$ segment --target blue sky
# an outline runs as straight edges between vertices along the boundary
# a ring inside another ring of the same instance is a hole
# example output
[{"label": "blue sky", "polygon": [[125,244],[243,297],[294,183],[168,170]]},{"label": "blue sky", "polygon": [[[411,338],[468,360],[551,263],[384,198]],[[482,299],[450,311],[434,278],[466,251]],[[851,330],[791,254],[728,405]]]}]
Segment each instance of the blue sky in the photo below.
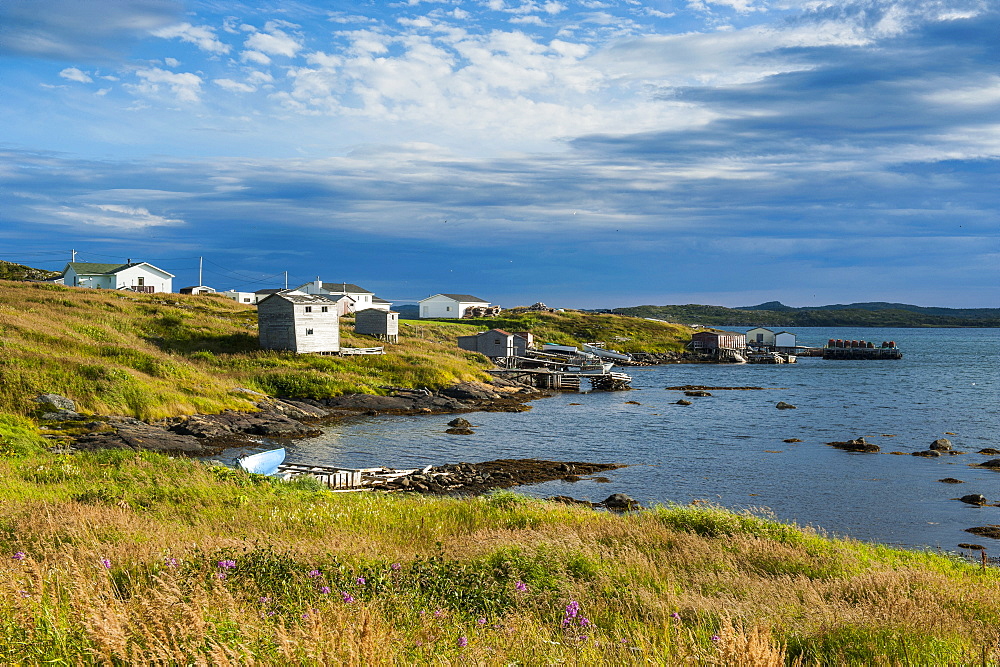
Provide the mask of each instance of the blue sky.
[{"label": "blue sky", "polygon": [[777,299],[794,306],[881,300],[956,307],[1000,307],[1000,5],[994,0],[410,0],[399,2],[262,2],[151,0],[0,0],[0,259],[60,270],[74,248],[80,261],[147,260],[177,275],[176,287],[197,283],[198,256],[205,257],[205,283],[220,289],[279,286],[287,270],[294,285],[316,278],[357,283],[399,303],[436,293],[470,293],[506,306],[535,303],[586,308],[687,302],[737,306]]}]

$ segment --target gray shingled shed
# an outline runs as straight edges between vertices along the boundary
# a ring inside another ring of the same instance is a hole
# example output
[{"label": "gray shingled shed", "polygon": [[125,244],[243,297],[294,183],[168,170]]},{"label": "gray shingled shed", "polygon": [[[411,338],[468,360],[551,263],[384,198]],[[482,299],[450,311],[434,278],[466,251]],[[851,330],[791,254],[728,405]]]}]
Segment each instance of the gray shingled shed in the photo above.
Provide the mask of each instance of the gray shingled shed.
[{"label": "gray shingled shed", "polygon": [[260,301],[257,308],[260,345],[262,349],[293,351],[297,353],[309,353],[332,354],[340,352],[339,315],[336,304],[324,296],[307,294],[293,290],[283,290],[270,295]]},{"label": "gray shingled shed", "polygon": [[399,313],[375,308],[369,308],[355,312],[355,333],[368,335],[393,344],[398,342],[398,321]]}]

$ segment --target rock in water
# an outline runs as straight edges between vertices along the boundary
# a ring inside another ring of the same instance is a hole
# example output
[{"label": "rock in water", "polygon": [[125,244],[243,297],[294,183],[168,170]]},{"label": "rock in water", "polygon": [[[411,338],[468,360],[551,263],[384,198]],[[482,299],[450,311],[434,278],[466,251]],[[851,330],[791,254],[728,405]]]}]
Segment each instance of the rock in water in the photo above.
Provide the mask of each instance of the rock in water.
[{"label": "rock in water", "polygon": [[983,527],[976,527],[965,529],[965,532],[969,532],[973,534],[994,539],[1000,539],[1000,527],[994,526],[987,526]]},{"label": "rock in water", "polygon": [[958,499],[964,503],[981,506],[987,504],[987,499],[983,495],[979,494],[968,494]]},{"label": "rock in water", "polygon": [[468,420],[459,417],[452,420],[447,423],[448,426],[455,428],[470,428],[473,426]]},{"label": "rock in water", "polygon": [[941,453],[938,451],[929,449],[912,453],[912,456],[922,457],[929,458],[933,458],[941,456]]},{"label": "rock in water", "polygon": [[938,480],[939,482],[951,484],[957,484],[964,483],[963,481],[955,478],[947,477],[949,478],[945,478]]},{"label": "rock in water", "polygon": [[994,469],[1000,469],[1000,459],[992,459],[990,460],[979,464],[979,467],[982,467]]},{"label": "rock in water", "polygon": [[863,437],[843,442],[829,442],[828,445],[845,451],[853,452],[876,453],[881,451],[879,446],[869,442]]},{"label": "rock in water", "polygon": [[691,391],[685,391],[685,395],[691,397],[709,397],[713,395],[710,392],[702,390],[695,390]]},{"label": "rock in water", "polygon": [[941,438],[936,440],[930,444],[929,449],[936,451],[948,451],[952,450],[952,445],[951,441],[945,438]]},{"label": "rock in water", "polygon": [[794,405],[781,401],[776,404],[776,408],[781,410],[792,409],[798,409]]},{"label": "rock in water", "polygon": [[692,405],[692,402],[684,399],[679,399],[681,400],[676,401],[676,404],[684,406],[687,406]]}]

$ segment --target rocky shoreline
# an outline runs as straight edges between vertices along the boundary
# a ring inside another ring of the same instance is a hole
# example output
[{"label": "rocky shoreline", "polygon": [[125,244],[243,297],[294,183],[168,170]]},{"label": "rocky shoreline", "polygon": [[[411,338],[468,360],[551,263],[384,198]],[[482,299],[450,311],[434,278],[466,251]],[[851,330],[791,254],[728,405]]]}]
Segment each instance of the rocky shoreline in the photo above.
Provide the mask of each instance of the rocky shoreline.
[{"label": "rocky shoreline", "polygon": [[264,438],[300,438],[320,435],[322,426],[347,419],[385,414],[401,415],[462,413],[476,411],[495,411],[516,412],[530,409],[527,402],[551,395],[513,382],[496,380],[490,384],[475,382],[459,383],[435,392],[424,389],[394,388],[389,395],[352,394],[320,400],[275,398],[245,389],[236,390],[252,397],[258,410],[253,412],[228,410],[218,414],[185,416],[147,422],[132,417],[112,416],[90,416],[77,413],[71,400],[49,393],[38,397],[48,438],[71,450],[91,450],[113,448],[144,450],[198,457],[215,455],[225,448],[257,444]]}]

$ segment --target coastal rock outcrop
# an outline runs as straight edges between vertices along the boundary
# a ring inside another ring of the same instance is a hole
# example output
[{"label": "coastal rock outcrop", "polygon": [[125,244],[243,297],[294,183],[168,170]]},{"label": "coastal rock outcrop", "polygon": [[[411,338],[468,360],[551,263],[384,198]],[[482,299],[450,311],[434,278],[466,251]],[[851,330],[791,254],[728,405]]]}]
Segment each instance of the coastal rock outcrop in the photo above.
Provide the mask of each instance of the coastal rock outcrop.
[{"label": "coastal rock outcrop", "polygon": [[965,529],[965,532],[969,532],[976,535],[1000,540],[1000,526],[991,525],[991,526],[976,527]]},{"label": "coastal rock outcrop", "polygon": [[796,409],[796,406],[790,404],[783,401],[779,401],[775,407],[780,410]]},{"label": "coastal rock outcrop", "polygon": [[641,504],[626,494],[620,493],[616,493],[611,495],[599,504],[607,509],[615,511],[626,511],[640,509],[642,508]]},{"label": "coastal rock outcrop", "polygon": [[987,499],[981,494],[969,494],[957,499],[962,502],[968,504],[982,506],[987,504]]},{"label": "coastal rock outcrop", "polygon": [[951,451],[953,448],[951,441],[946,438],[937,439],[930,444],[929,449],[932,450],[942,452]]}]

